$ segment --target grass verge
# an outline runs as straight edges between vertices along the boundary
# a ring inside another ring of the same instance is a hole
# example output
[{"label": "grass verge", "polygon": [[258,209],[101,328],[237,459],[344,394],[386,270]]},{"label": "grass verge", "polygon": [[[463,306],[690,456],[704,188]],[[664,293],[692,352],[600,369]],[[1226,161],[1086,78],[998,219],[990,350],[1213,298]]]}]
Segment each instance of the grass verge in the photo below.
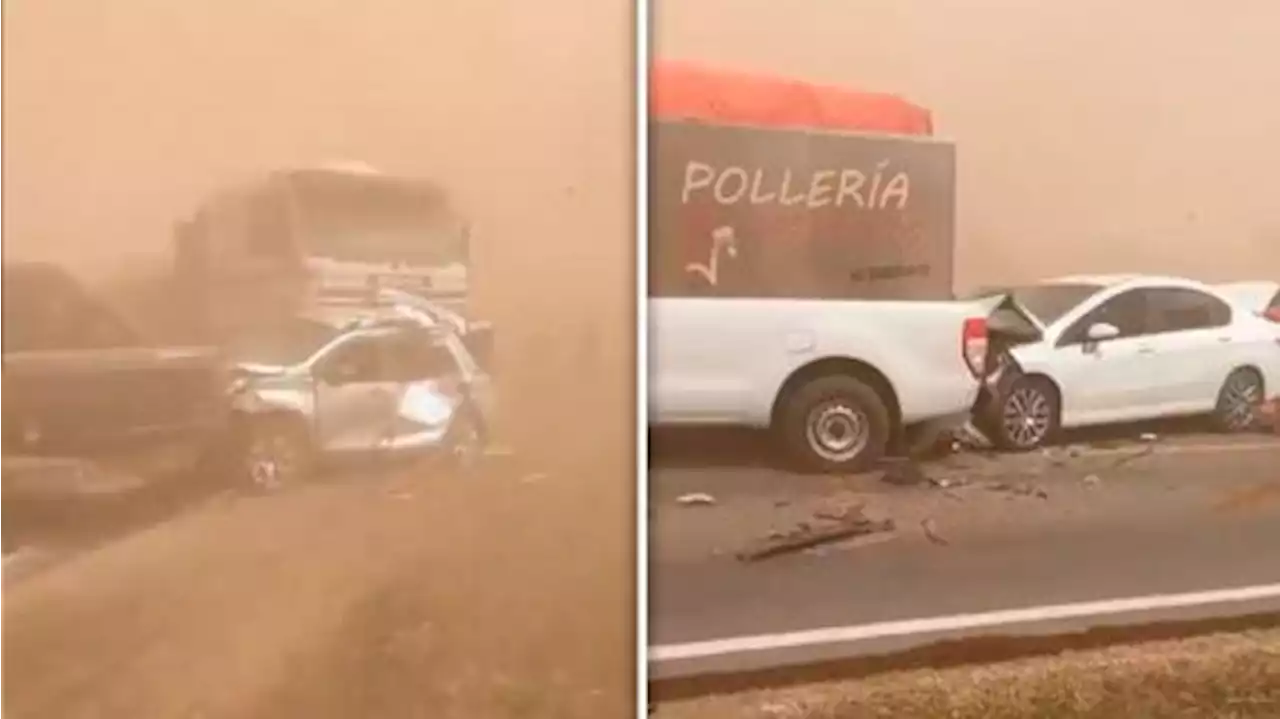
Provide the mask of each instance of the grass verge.
[{"label": "grass verge", "polygon": [[657,707],[656,719],[829,719],[894,718],[999,719],[1029,717],[1040,719],[1088,719],[1213,717],[1219,719],[1280,718],[1280,628],[1086,651],[975,667],[900,672],[854,681],[834,682],[685,700]]}]

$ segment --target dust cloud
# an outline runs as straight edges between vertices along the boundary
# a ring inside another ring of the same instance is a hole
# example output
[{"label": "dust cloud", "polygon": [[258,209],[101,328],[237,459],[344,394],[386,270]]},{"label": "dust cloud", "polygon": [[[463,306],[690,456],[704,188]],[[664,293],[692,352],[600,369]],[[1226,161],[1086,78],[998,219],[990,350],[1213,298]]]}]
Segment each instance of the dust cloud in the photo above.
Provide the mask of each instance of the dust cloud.
[{"label": "dust cloud", "polygon": [[1280,24],[1280,5],[1260,0],[1224,4],[1110,3],[1099,0],[1023,2],[1016,0],[864,0],[854,3],[819,0],[701,0],[655,4],[654,54],[900,94],[933,110],[938,134],[958,142],[958,282],[963,285],[1016,281],[1069,272],[1147,271],[1186,274],[1208,280],[1280,278],[1280,206],[1275,199],[1275,172],[1280,163],[1279,63],[1272,30]]},{"label": "dust cloud", "polygon": [[[181,540],[147,536],[111,545],[67,569],[6,590],[6,708],[16,714],[130,716],[186,715],[200,700],[243,707],[263,698],[260,685],[293,664],[309,667],[280,682],[284,705],[262,710],[270,717],[315,701],[313,716],[404,715],[424,701],[439,716],[497,715],[499,692],[465,682],[516,682],[555,716],[616,716],[634,703],[634,473],[633,8],[622,0],[464,1],[225,0],[221,2],[19,0],[4,3],[4,248],[6,259],[56,259],[93,286],[167,273],[172,229],[211,192],[279,168],[350,159],[393,173],[428,177],[447,187],[471,222],[477,312],[497,326],[497,370],[506,434],[528,476],[437,487],[410,483],[427,508],[410,511],[343,487],[240,504],[220,516],[264,529],[209,533],[189,519],[166,524]],[[341,604],[374,607],[383,591],[409,598],[415,625],[433,621],[457,629],[449,650],[417,653],[434,668],[402,674],[376,651],[355,667],[341,662],[351,647],[332,628],[351,625],[375,645],[405,629],[384,611],[377,631],[359,628],[375,620]],[[236,612],[264,617],[262,626],[297,626],[288,643],[276,632],[243,643],[221,623]],[[89,649],[67,639],[110,627]],[[173,602],[175,590],[193,598],[207,590],[222,600]],[[288,554],[256,569],[250,557],[278,551]],[[170,656],[165,668],[123,658]],[[220,567],[189,577],[182,566]],[[321,510],[329,495],[342,510]]]},{"label": "dust cloud", "polygon": [[499,324],[506,346],[533,344],[535,353],[520,352],[518,371],[538,363],[558,365],[540,380],[549,385],[569,381],[567,363],[585,351],[600,362],[599,383],[619,387],[618,400],[630,402],[634,290],[631,11],[627,3],[559,0],[551,6],[492,0],[422,4],[395,0],[375,0],[355,6],[334,0],[234,0],[217,4],[131,0],[119,3],[13,2],[4,7],[5,251],[8,258],[56,259],[89,281],[162,273],[169,267],[171,231],[210,192],[274,169],[339,160],[363,161],[384,171],[430,177],[448,187],[474,224],[475,280],[479,311]]}]

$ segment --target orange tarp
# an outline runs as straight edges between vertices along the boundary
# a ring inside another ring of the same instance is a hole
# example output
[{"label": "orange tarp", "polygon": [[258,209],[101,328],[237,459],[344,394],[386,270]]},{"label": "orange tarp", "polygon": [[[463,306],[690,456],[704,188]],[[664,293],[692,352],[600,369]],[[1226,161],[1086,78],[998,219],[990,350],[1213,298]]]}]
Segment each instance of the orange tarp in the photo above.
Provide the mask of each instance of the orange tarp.
[{"label": "orange tarp", "polygon": [[684,62],[656,61],[652,67],[650,77],[650,114],[654,119],[689,120],[779,128],[806,128],[923,136],[932,135],[932,117],[929,111],[890,94],[865,92],[812,84],[794,80],[712,69]]}]

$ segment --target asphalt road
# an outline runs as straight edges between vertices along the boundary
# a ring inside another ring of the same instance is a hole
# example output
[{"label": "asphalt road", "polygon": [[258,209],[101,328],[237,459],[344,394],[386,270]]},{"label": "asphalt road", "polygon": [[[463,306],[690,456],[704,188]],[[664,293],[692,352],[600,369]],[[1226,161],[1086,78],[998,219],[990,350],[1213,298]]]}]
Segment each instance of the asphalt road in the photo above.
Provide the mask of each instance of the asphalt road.
[{"label": "asphalt road", "polygon": [[[1188,606],[1154,606],[1145,599],[1128,608],[1109,606],[1106,616],[1063,616],[1042,608],[1127,598],[1177,595],[1251,586],[1280,585],[1280,442],[1181,436],[1155,448],[1155,455],[1123,466],[1109,465],[1103,486],[1081,488],[1077,474],[1032,476],[1036,487],[1048,487],[1048,500],[1001,502],[979,522],[962,517],[982,513],[974,500],[954,502],[943,527],[954,527],[940,546],[916,532],[885,541],[819,553],[804,553],[753,563],[741,563],[729,553],[676,552],[660,527],[650,575],[651,672],[657,677],[768,667],[913,648],[939,640],[1004,631],[1016,634],[1081,630],[1107,623],[1135,623],[1280,611],[1280,594],[1225,602],[1191,600]],[[762,467],[754,457],[731,468],[700,466],[682,456],[671,462],[656,461],[650,485],[656,514],[694,511],[669,501],[683,492],[711,492],[722,515],[769,499],[788,504],[831,491],[827,483]],[[1024,621],[965,628],[966,617],[1003,610],[1031,609]],[[950,617],[913,628],[883,623]],[[863,484],[861,492],[899,493],[909,490]],[[1241,451],[1218,451],[1228,444],[1241,445]],[[938,494],[937,488],[910,491]],[[1070,508],[1053,512],[1059,501]]]}]

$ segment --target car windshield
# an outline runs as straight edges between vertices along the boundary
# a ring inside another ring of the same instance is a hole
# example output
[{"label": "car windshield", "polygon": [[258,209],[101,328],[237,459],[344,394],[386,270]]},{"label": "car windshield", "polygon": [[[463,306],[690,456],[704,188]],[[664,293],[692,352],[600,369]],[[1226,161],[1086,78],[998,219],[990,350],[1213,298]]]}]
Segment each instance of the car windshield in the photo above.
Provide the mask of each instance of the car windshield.
[{"label": "car windshield", "polygon": [[1023,309],[1044,326],[1054,323],[1090,297],[1103,289],[1101,285],[1081,283],[1050,283],[1014,288],[1008,292]]},{"label": "car windshield", "polygon": [[236,362],[257,364],[287,366],[301,363],[338,335],[338,330],[330,325],[314,320],[299,318],[289,322],[258,330],[241,336],[232,342],[229,348],[229,354]]}]

